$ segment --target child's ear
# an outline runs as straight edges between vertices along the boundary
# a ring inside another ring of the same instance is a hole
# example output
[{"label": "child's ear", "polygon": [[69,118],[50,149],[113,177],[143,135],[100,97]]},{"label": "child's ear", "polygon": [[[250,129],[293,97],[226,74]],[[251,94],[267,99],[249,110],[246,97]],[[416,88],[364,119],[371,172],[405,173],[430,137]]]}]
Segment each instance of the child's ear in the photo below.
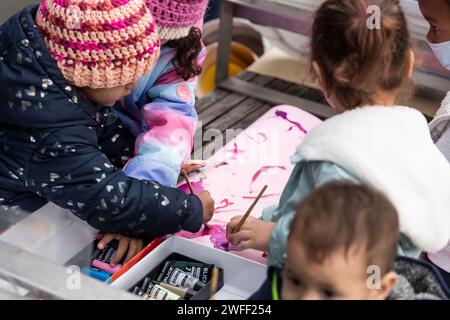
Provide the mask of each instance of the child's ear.
[{"label": "child's ear", "polygon": [[325,96],[328,96],[328,93],[326,89],[325,81],[322,70],[318,63],[315,61],[313,61],[312,64],[313,70],[318,80],[320,88],[324,92]]},{"label": "child's ear", "polygon": [[414,70],[415,64],[415,54],[413,50],[411,49],[409,49],[409,56],[408,54],[409,59],[407,67],[407,76],[410,80],[412,78]]},{"label": "child's ear", "polygon": [[375,289],[371,291],[371,299],[376,300],[385,300],[389,295],[392,289],[396,283],[397,281],[397,275],[396,273],[391,271],[384,276],[381,281],[380,287],[379,289]]}]

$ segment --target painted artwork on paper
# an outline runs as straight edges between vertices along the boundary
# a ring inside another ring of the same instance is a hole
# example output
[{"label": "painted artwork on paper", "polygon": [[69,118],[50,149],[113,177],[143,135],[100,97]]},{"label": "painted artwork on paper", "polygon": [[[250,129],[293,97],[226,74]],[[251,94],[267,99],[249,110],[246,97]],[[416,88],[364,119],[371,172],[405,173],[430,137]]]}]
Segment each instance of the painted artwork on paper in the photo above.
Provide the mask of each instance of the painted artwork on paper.
[{"label": "painted artwork on paper", "polygon": [[[264,185],[268,185],[269,187],[252,212],[252,216],[260,217],[263,209],[269,206],[277,204],[293,168],[290,158],[295,152],[297,146],[304,138],[308,132],[322,121],[299,108],[283,105],[271,109],[209,159],[199,173],[189,175],[195,193],[207,189],[216,201],[215,213],[211,222],[197,233],[181,231],[177,235],[190,239],[199,243],[235,254],[262,263],[266,263],[266,257],[261,252],[254,250],[248,250],[238,253],[226,240],[226,225],[234,216],[243,215]],[[179,188],[189,194],[188,186],[183,182]]]}]

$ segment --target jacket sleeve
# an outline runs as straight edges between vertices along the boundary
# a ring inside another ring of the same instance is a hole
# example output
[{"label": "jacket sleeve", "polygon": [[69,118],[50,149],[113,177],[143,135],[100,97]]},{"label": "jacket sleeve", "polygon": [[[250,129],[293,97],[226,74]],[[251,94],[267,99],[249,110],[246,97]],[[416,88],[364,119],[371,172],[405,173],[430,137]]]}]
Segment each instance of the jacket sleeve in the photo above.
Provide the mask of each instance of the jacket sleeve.
[{"label": "jacket sleeve", "polygon": [[296,211],[299,205],[308,194],[320,186],[329,182],[337,180],[349,180],[358,183],[356,179],[346,171],[333,163],[317,161],[313,162],[305,162],[301,161],[296,166],[284,190],[278,206],[266,208],[263,213],[263,219],[276,222],[276,226],[272,232],[270,240],[269,265],[277,267],[282,267],[286,251],[287,241],[291,224],[295,216]]},{"label": "jacket sleeve", "polygon": [[[140,179],[155,180],[166,186],[175,187],[183,162],[189,158],[192,150],[197,118],[194,106],[194,96],[192,83],[181,83],[160,86],[149,91],[153,102],[146,105],[141,109],[143,133],[137,137],[135,148],[135,155],[127,164],[124,169],[126,175]],[[180,92],[186,95],[185,102],[179,96]]]},{"label": "jacket sleeve", "polygon": [[125,126],[120,119],[119,119],[114,115],[109,117],[114,119],[109,123],[105,123],[102,131],[99,135],[98,143],[100,149],[108,158],[115,167],[122,169],[128,160],[132,158],[134,153],[135,137]]},{"label": "jacket sleeve", "polygon": [[140,181],[126,176],[122,171],[113,166],[105,155],[98,149],[96,129],[82,126],[74,126],[60,129],[48,136],[35,152],[30,162],[27,173],[27,182],[29,190],[64,208],[69,209],[77,216],[86,221],[95,228],[105,232],[115,232],[137,237],[151,237],[176,232],[182,229],[194,232],[199,230],[202,223],[203,209],[199,198],[194,195],[188,195],[177,189],[165,187],[155,182],[144,180]]},{"label": "jacket sleeve", "polygon": [[[124,169],[127,175],[140,179],[158,180],[163,185],[175,187],[183,162],[190,157],[193,147],[194,136],[198,117],[195,108],[195,94],[194,90],[196,77],[186,81],[178,75],[172,63],[170,63],[154,84],[146,92],[149,103],[145,104],[140,110],[139,120],[141,121],[142,133],[137,137],[135,148],[135,157],[130,160]],[[203,50],[200,56],[199,62],[204,54]]]}]

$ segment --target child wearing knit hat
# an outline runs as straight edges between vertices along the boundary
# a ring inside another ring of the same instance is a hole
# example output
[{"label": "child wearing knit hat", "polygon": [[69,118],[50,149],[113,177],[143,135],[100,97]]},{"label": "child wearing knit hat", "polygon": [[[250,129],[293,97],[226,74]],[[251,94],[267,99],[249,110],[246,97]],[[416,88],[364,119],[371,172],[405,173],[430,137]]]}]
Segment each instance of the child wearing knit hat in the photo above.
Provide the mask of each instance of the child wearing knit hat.
[{"label": "child wearing knit hat", "polygon": [[[149,11],[145,7],[142,1],[97,1],[75,0],[58,0],[50,1],[46,0],[41,3],[35,19],[38,28],[41,33],[50,53],[55,60],[64,78],[73,85],[82,89],[85,94],[93,97],[94,102],[98,102],[105,106],[110,106],[132,89],[137,80],[152,69],[159,56],[159,39],[153,19]],[[96,92],[106,92],[109,94],[100,94]]]},{"label": "child wearing knit hat", "polygon": [[2,129],[0,137],[0,201],[5,208],[17,206],[27,211],[35,211],[49,201],[69,210],[101,232],[123,234],[121,238],[136,252],[139,242],[129,242],[129,237],[154,237],[183,229],[195,232],[212,217],[214,203],[208,192],[197,195],[187,195],[178,189],[166,187],[154,180],[138,180],[128,176],[117,167],[128,155],[134,139],[109,106],[128,95],[139,79],[154,67],[160,53],[160,44],[156,25],[144,0],[43,0],[40,5],[31,5],[15,15],[0,27],[0,102],[2,106]]},{"label": "child wearing knit hat", "polygon": [[127,126],[137,137],[135,155],[125,166],[124,171],[130,176],[141,179],[156,180],[167,186],[175,187],[181,168],[194,169],[183,165],[190,157],[193,147],[194,136],[198,117],[195,108],[195,95],[194,90],[196,77],[201,73],[201,64],[207,54],[201,40],[201,29],[208,0],[146,0],[147,5],[154,18],[162,45],[161,54],[151,73],[140,79],[137,86],[126,99],[123,106],[116,106],[119,115]]},{"label": "child wearing knit hat", "polygon": [[208,4],[208,0],[146,0],[157,25],[158,25],[159,31],[158,31],[160,39],[170,41],[184,38],[188,36],[192,28],[196,28],[201,29],[203,25],[203,21],[206,9]]}]

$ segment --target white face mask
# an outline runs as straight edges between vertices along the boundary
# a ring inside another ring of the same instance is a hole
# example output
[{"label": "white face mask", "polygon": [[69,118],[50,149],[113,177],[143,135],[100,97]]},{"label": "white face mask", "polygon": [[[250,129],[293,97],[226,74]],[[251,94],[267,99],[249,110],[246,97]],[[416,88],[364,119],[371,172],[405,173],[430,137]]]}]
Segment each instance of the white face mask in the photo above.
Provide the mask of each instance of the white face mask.
[{"label": "white face mask", "polygon": [[437,58],[441,64],[443,66],[448,70],[450,70],[450,41],[445,41],[447,42],[437,43],[432,43],[428,42],[429,45],[434,54]]}]

